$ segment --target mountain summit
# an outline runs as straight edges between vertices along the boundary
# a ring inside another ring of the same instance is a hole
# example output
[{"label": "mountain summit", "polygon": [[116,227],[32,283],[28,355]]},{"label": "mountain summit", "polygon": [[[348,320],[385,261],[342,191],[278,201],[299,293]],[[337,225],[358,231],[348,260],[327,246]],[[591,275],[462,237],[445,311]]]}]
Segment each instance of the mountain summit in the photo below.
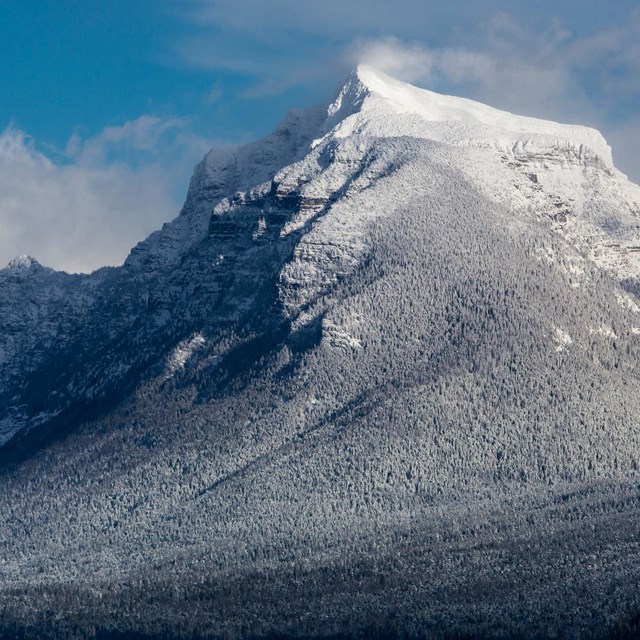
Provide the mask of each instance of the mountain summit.
[{"label": "mountain summit", "polygon": [[269,137],[241,147],[211,150],[196,167],[181,214],[134,248],[123,266],[80,276],[17,264],[0,271],[0,510],[5,524],[0,533],[0,632],[26,637],[124,637],[128,634],[177,637],[539,637],[546,634],[601,638],[630,627],[638,613],[638,476],[640,453],[640,189],[613,167],[610,148],[596,130],[512,115],[468,100],[426,92],[362,65],[350,75],[328,105],[289,113]]},{"label": "mountain summit", "polygon": [[350,123],[340,132],[359,131],[381,136],[410,135],[460,145],[492,146],[505,151],[516,149],[526,151],[528,145],[565,148],[579,156],[583,153],[598,157],[605,167],[612,168],[611,151],[601,134],[596,130],[581,126],[559,124],[554,122],[515,115],[463,98],[442,95],[404,83],[368,66],[360,65],[351,75],[336,100],[329,108],[330,123],[337,114],[339,122],[356,113],[363,115]]}]

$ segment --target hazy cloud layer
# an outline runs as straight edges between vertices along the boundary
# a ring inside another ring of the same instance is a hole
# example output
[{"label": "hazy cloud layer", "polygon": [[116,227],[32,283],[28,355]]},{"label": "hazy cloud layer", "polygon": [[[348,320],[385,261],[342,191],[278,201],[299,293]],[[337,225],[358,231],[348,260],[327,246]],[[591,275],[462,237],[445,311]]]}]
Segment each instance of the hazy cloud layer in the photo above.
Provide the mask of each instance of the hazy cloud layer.
[{"label": "hazy cloud layer", "polygon": [[120,264],[134,244],[177,214],[179,206],[178,190],[185,192],[191,167],[208,146],[197,137],[189,134],[184,121],[145,116],[118,127],[110,127],[86,141],[75,135],[69,141],[64,156],[55,161],[37,149],[35,143],[22,131],[9,127],[0,136],[0,263],[5,264],[18,254],[30,254],[44,264],[73,272],[89,271],[104,265]]}]

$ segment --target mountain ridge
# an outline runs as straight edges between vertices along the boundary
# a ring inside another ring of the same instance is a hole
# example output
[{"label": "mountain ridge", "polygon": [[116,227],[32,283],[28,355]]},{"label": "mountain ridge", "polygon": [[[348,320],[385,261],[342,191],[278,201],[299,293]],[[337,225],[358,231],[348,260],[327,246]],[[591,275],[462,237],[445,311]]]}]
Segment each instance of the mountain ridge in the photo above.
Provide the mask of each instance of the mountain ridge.
[{"label": "mountain ridge", "polygon": [[[553,139],[564,140],[578,158],[584,153],[580,147],[585,147],[609,168],[613,168],[610,148],[599,131],[582,125],[566,125],[527,116],[517,116],[466,98],[443,95],[399,81],[365,64],[360,64],[349,75],[329,106],[316,106],[301,110],[291,110],[273,133],[258,141],[235,147],[214,148],[196,165],[182,213],[188,215],[192,211],[198,192],[211,190],[211,199],[229,197],[233,192],[246,191],[264,182],[283,165],[295,161],[297,153],[305,150],[305,144],[315,145],[338,124],[361,111],[369,97],[403,113],[417,115],[426,122],[440,123],[469,121],[514,133],[538,134]],[[221,182],[219,173],[237,165],[239,161],[244,162],[248,176],[241,172],[233,183]],[[510,149],[514,154],[527,152],[527,137],[515,139]],[[284,145],[278,150],[278,142],[292,133],[294,138],[293,146]],[[267,158],[251,159],[252,166],[247,166],[247,155],[266,155]],[[425,135],[437,141],[442,133],[429,130]],[[445,142],[463,145],[464,139],[452,140],[450,136]],[[20,256],[11,262],[17,264],[22,257],[38,262],[29,256]],[[158,230],[139,245],[144,244],[159,234]],[[317,131],[321,137],[314,139],[312,131]],[[245,156],[242,161],[238,159],[238,154]],[[469,144],[483,144],[467,140]],[[130,255],[125,264],[132,260]]]}]

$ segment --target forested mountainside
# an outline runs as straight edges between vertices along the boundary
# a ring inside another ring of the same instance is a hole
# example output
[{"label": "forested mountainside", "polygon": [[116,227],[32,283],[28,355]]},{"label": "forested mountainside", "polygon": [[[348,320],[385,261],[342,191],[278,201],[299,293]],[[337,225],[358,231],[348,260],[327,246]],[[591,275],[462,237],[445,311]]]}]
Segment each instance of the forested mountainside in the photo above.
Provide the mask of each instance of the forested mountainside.
[{"label": "forested mountainside", "polygon": [[328,107],[291,113],[270,137],[241,148],[211,151],[196,168],[182,214],[135,248],[123,267],[78,277],[57,273],[22,257],[0,272],[0,439],[0,636],[30,638],[508,637],[632,637],[640,622],[640,298],[640,190],[614,168],[609,147],[595,130],[520,117],[465,100],[417,89],[362,66],[351,75]]}]

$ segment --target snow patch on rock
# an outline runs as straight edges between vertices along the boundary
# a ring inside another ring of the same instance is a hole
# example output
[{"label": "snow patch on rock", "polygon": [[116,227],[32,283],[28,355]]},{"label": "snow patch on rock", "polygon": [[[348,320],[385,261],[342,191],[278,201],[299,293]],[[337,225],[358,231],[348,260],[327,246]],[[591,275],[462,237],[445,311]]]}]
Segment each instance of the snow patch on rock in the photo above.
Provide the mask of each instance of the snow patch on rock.
[{"label": "snow patch on rock", "polygon": [[606,325],[601,326],[596,328],[590,328],[588,332],[592,335],[600,335],[600,336],[612,339],[617,339],[618,336],[615,333],[612,328]]},{"label": "snow patch on rock", "polygon": [[554,326],[554,332],[553,339],[556,344],[556,352],[562,352],[567,347],[573,343],[573,339],[571,338],[570,334],[558,327]]},{"label": "snow patch on rock", "polygon": [[172,378],[178,371],[182,370],[193,355],[207,343],[201,333],[197,333],[189,339],[179,343],[170,354],[167,359],[165,367],[165,378]]}]

